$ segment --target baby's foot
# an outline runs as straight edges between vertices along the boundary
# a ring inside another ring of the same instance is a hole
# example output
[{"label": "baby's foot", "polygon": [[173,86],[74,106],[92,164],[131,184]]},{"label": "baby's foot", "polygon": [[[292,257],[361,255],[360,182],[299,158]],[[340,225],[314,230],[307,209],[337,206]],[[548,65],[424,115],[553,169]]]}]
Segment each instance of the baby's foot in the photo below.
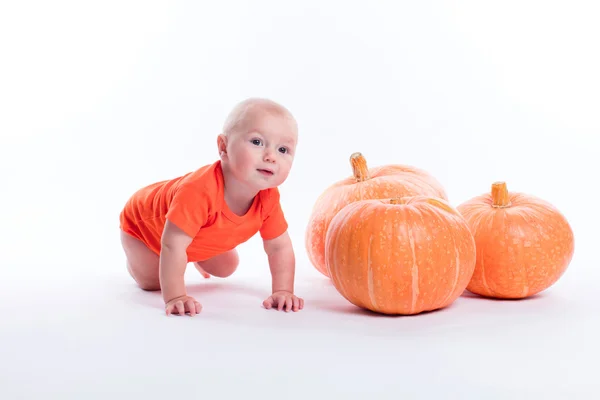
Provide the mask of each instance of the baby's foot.
[{"label": "baby's foot", "polygon": [[194,264],[196,268],[201,274],[204,278],[210,278],[210,274],[209,274],[201,267],[199,263],[195,262]]}]

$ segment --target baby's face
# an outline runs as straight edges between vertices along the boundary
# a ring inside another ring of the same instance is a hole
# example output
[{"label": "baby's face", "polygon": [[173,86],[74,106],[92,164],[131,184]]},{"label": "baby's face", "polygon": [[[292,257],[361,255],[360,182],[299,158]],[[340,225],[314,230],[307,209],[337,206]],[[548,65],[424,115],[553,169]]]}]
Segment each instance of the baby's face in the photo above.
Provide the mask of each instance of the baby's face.
[{"label": "baby's face", "polygon": [[268,111],[260,111],[245,121],[233,132],[229,134],[227,145],[227,162],[230,170],[238,180],[245,182],[257,190],[261,190],[278,186],[286,180],[291,169],[295,154],[297,139],[297,126],[292,117]]}]

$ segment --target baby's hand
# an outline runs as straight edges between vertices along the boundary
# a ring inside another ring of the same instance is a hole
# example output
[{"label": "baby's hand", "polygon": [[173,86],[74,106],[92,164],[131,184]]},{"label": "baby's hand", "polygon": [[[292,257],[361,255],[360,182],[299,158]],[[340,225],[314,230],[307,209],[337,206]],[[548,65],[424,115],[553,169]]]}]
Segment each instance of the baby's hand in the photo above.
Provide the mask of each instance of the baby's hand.
[{"label": "baby's hand", "polygon": [[188,312],[192,316],[199,314],[202,308],[201,304],[194,299],[193,297],[185,295],[173,299],[166,303],[165,308],[167,316],[172,313],[176,315],[184,315]]},{"label": "baby's hand", "polygon": [[276,291],[263,302],[263,306],[267,309],[269,309],[272,307],[276,307],[280,312],[283,308],[287,312],[291,310],[296,311],[303,309],[304,304],[304,300],[296,296],[292,293],[287,291]]}]

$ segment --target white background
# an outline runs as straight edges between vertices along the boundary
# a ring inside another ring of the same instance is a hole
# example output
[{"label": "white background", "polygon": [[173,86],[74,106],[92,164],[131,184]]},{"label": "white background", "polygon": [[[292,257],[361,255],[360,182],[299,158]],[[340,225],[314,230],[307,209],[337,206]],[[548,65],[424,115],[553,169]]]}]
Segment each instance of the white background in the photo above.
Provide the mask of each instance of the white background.
[{"label": "white background", "polygon": [[[0,225],[0,399],[91,399],[125,395],[135,398],[221,398],[254,394],[267,398],[323,398],[334,395],[364,399],[368,393],[381,398],[593,398],[597,393],[600,322],[597,245],[600,108],[599,6],[591,2],[432,2],[329,2],[322,1],[184,2],[4,2],[0,8],[0,163],[2,186]],[[304,248],[304,232],[313,201],[328,185],[350,174],[348,156],[361,150],[371,166],[392,163],[415,165],[430,172],[445,186],[453,206],[489,190],[492,181],[506,180],[510,190],[530,193],[552,202],[567,216],[576,235],[576,253],[561,281],[541,295],[525,301],[491,301],[464,295],[446,310],[412,317],[384,317],[362,312],[338,295],[334,287],[309,264]],[[128,196],[144,184],[180,175],[217,159],[216,137],[229,110],[240,100],[253,96],[272,98],[288,107],[299,121],[300,141],[292,174],[280,190],[297,256],[297,293],[307,301],[303,312],[286,314],[260,308],[270,289],[268,265],[257,237],[240,246],[241,266],[232,278],[203,281],[191,267],[187,274],[191,292],[205,307],[198,318],[164,317],[160,294],[139,291],[126,272],[118,235],[118,214]]]}]

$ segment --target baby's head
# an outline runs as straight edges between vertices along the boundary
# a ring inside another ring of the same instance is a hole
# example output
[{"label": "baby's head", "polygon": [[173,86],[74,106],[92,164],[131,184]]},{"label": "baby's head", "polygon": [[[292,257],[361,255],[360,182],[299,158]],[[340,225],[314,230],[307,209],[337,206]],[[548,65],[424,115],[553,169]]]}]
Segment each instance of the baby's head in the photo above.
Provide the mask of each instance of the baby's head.
[{"label": "baby's head", "polygon": [[255,189],[260,190],[278,186],[285,181],[290,171],[294,158],[297,143],[298,131],[297,123],[291,113],[284,107],[268,99],[250,98],[236,105],[227,118],[223,127],[223,131],[218,137],[218,147],[221,160],[224,169],[240,182],[251,185]]}]

